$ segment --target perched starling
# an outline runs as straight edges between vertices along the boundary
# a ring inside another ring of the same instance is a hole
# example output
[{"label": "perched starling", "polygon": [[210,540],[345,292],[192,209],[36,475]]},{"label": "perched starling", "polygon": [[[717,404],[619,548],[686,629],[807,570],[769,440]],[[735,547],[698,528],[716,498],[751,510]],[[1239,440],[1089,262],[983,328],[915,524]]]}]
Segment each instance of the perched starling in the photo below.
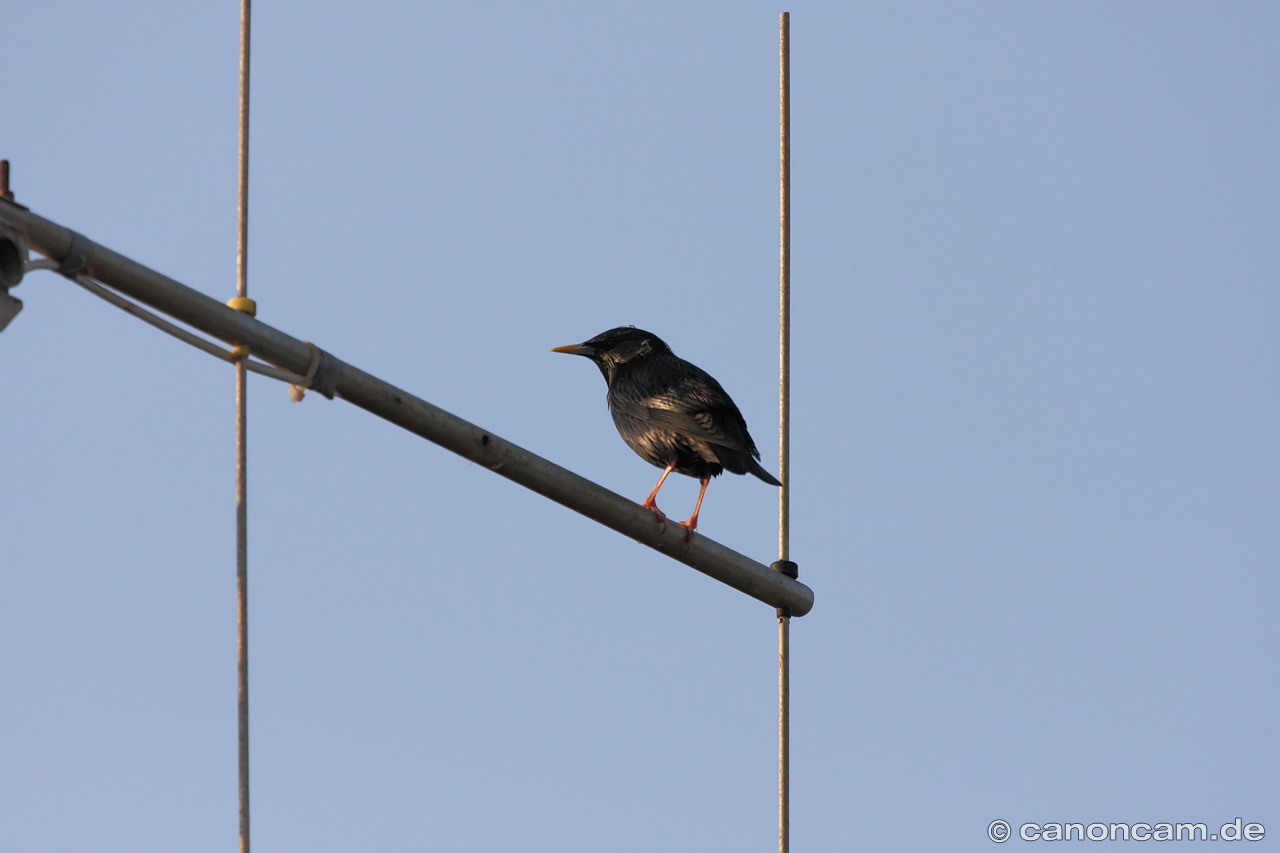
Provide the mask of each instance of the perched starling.
[{"label": "perched starling", "polygon": [[665,516],[656,505],[656,495],[671,471],[700,479],[700,490],[692,516],[682,523],[690,539],[696,529],[699,511],[709,480],[727,470],[736,474],[750,473],[775,487],[782,484],[757,463],[760,456],[738,408],[716,380],[701,369],[673,354],[667,344],[651,333],[629,326],[608,330],[581,344],[558,347],[551,351],[589,357],[601,371],[608,385],[607,402],[616,427],[626,444],[644,459],[664,471],[643,505],[665,521]]}]

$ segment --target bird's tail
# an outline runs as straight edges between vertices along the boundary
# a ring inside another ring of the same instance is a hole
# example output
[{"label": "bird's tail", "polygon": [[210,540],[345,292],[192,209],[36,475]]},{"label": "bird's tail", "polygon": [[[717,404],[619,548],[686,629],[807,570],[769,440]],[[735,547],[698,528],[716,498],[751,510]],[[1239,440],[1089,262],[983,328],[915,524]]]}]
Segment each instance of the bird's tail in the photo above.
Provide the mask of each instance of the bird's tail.
[{"label": "bird's tail", "polygon": [[782,483],[761,466],[758,462],[753,459],[751,461],[751,467],[749,472],[758,478],[767,483],[774,486],[781,487]]}]

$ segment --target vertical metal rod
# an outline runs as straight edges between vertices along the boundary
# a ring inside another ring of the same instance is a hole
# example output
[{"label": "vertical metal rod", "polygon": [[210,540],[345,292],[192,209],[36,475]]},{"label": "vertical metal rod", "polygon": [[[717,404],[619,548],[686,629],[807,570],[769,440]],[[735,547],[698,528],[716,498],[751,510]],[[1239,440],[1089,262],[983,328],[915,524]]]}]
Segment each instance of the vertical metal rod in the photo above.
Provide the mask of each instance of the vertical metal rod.
[{"label": "vertical metal rod", "polygon": [[779,674],[778,678],[779,714],[779,853],[789,853],[790,820],[789,749],[789,633],[791,616],[780,610],[778,618]]},{"label": "vertical metal rod", "polygon": [[[790,435],[790,111],[789,84],[789,13],[780,13],[779,52],[780,110],[779,115],[780,163],[780,260],[779,345],[779,473],[782,486],[779,492],[778,521],[778,560],[789,560]],[[790,613],[784,609],[778,609],[779,668],[778,673],[778,751],[779,853],[788,853],[790,825],[789,754],[789,643]]]},{"label": "vertical metal rod", "polygon": [[[243,355],[236,365],[236,504],[238,747],[239,815],[239,853],[250,853],[249,731],[248,696],[247,527],[247,375]],[[248,178],[250,43],[250,0],[241,0],[238,174],[236,287],[237,297],[247,298]]]},{"label": "vertical metal rod", "polygon": [[247,468],[246,464],[247,426],[246,407],[247,375],[243,358],[236,362],[236,542],[237,641],[239,814],[240,853],[249,853],[249,803],[248,654],[247,572]]},{"label": "vertical metal rod", "polygon": [[247,298],[248,188],[249,146],[249,87],[250,65],[250,0],[241,0],[241,21],[239,67],[240,74],[239,103],[237,248],[236,274],[237,278],[237,296]]},{"label": "vertical metal rod", "polygon": [[790,115],[789,92],[789,13],[782,13],[780,17],[780,228],[779,377],[779,469],[783,485],[779,492],[779,560],[789,560],[789,511],[790,483],[789,476],[790,454],[789,450],[790,358]]}]

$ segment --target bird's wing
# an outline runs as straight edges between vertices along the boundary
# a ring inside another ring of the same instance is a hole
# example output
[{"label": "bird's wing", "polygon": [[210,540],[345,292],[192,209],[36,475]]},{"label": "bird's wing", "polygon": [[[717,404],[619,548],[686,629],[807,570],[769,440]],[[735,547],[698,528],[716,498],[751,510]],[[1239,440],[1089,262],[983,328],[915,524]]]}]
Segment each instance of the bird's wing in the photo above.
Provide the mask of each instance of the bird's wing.
[{"label": "bird's wing", "polygon": [[717,412],[712,410],[685,411],[675,407],[680,404],[664,395],[657,395],[637,401],[613,399],[610,404],[622,413],[656,426],[666,428],[691,438],[751,455],[755,449],[748,438],[745,442],[740,434],[746,430],[734,428],[742,419],[736,408],[724,408]]}]

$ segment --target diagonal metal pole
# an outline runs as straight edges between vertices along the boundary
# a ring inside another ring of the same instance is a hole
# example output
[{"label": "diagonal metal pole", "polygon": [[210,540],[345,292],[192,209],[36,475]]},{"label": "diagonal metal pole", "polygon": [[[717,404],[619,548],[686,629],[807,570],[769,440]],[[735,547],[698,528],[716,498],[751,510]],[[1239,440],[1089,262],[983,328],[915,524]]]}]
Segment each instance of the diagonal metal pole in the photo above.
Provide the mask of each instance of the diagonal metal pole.
[{"label": "diagonal metal pole", "polygon": [[58,263],[56,271],[68,277],[85,275],[131,298],[223,342],[249,347],[257,358],[300,377],[316,370],[311,389],[328,397],[338,397],[439,446],[775,608],[785,607],[793,617],[806,615],[814,605],[814,591],[784,572],[760,563],[701,534],[688,541],[682,527],[657,523],[653,514],[634,502],[549,461],[330,354],[143,265],[12,202],[0,199],[0,223],[20,232],[35,251]]},{"label": "diagonal metal pole", "polygon": [[[783,485],[779,492],[778,525],[778,559],[784,567],[789,559],[790,435],[790,113],[789,90],[789,12],[780,14],[779,31],[779,76],[780,198],[779,405],[779,477]],[[790,611],[780,607],[777,612],[778,624],[778,771],[779,829],[778,844],[780,853],[788,853],[790,828],[789,741],[790,712],[789,703],[789,647]]]},{"label": "diagonal metal pole", "polygon": [[[245,361],[249,350],[237,346],[238,359],[235,365],[236,539],[238,750],[239,811],[239,853],[250,853],[249,736],[248,690],[247,520],[247,378]],[[247,292],[249,94],[250,64],[250,0],[241,0],[239,75],[239,110],[236,293],[237,297],[232,307],[254,314]]]}]

